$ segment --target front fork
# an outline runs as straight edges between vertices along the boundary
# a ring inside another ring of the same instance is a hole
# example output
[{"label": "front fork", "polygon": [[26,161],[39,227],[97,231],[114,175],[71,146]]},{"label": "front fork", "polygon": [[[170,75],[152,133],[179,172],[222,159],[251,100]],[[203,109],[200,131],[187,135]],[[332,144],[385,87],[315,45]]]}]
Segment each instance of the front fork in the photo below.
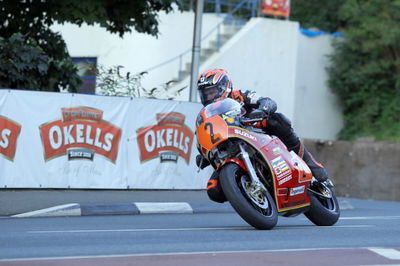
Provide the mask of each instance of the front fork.
[{"label": "front fork", "polygon": [[248,170],[249,176],[251,180],[251,194],[257,194],[260,192],[264,192],[267,190],[263,184],[260,181],[250,160],[249,154],[248,153],[243,146],[243,144],[238,145],[240,149],[240,153],[239,157],[242,159]]}]

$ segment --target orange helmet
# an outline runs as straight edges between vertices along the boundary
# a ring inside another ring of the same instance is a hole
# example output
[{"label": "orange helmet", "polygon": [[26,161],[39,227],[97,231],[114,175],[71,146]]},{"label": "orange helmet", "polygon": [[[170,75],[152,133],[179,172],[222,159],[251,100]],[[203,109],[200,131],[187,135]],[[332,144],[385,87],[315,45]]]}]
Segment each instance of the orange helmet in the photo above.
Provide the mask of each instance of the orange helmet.
[{"label": "orange helmet", "polygon": [[232,89],[231,81],[226,70],[220,69],[211,69],[202,73],[198,78],[197,85],[202,103],[204,106],[218,100],[227,98]]}]

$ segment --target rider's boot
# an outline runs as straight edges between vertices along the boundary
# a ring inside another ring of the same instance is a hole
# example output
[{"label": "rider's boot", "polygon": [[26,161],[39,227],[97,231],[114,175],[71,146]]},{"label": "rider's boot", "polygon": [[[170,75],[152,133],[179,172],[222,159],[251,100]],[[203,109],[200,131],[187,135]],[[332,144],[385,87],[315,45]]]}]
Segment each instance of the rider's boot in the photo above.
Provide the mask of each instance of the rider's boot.
[{"label": "rider's boot", "polygon": [[[222,203],[226,201],[228,201],[227,200],[222,189],[219,181],[219,177],[218,172],[214,171],[208,182],[207,187],[207,193],[210,199],[216,202]],[[200,154],[196,156],[196,163],[199,168],[199,169],[203,169],[211,164]]]},{"label": "rider's boot", "polygon": [[207,193],[210,199],[216,202],[221,203],[226,202],[227,200],[221,187],[219,180],[218,172],[214,171],[214,172],[210,178],[207,185]]}]

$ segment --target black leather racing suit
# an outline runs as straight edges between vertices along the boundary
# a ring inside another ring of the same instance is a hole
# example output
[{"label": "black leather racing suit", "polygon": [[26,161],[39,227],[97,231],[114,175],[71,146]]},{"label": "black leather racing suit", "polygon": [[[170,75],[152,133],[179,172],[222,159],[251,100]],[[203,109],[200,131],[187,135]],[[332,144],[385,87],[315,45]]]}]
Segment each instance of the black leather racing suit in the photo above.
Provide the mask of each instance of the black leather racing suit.
[{"label": "black leather racing suit", "polygon": [[235,90],[231,92],[230,97],[242,103],[247,113],[253,109],[261,109],[266,113],[267,117],[259,126],[265,133],[277,136],[286,146],[288,150],[292,150],[302,158],[310,168],[315,178],[320,182],[327,180],[328,176],[327,172],[323,165],[316,161],[304,146],[294,131],[291,124],[290,120],[284,115],[282,113],[276,112],[277,108],[276,102],[270,98],[266,97],[258,97],[254,91],[247,91],[243,92],[239,90]]}]

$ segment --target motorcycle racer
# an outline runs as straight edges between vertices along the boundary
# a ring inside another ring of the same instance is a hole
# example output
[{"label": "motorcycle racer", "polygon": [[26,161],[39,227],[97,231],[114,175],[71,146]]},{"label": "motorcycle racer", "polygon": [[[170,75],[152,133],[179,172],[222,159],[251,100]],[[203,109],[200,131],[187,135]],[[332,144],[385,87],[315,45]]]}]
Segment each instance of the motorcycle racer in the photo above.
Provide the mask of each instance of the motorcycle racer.
[{"label": "motorcycle racer", "polygon": [[[205,106],[213,102],[230,97],[239,102],[242,106],[244,115],[255,109],[262,110],[265,114],[265,118],[253,126],[261,129],[267,134],[276,136],[285,144],[289,151],[293,151],[301,157],[311,170],[313,175],[319,182],[325,182],[328,178],[328,173],[322,164],[315,160],[311,154],[302,143],[294,131],[290,121],[286,116],[281,113],[277,112],[277,105],[275,101],[268,97],[258,97],[255,91],[249,91],[233,90],[231,81],[226,70],[222,69],[210,69],[203,72],[198,78],[197,86],[202,104]],[[218,182],[218,175],[214,172],[208,183],[207,190],[208,194],[212,200],[219,202],[225,201],[224,197],[221,197],[220,188]],[[197,166],[202,169],[210,164],[200,153],[196,158]]]}]

